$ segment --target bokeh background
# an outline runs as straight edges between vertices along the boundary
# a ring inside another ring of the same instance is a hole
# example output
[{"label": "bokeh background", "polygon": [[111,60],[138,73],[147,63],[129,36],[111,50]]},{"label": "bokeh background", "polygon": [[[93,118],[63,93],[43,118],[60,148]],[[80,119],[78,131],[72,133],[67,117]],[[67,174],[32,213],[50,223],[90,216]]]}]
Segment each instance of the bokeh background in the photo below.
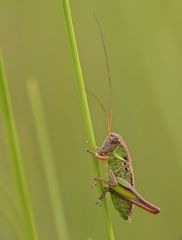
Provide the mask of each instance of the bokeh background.
[{"label": "bokeh background", "polygon": [[[95,13],[101,23],[107,47],[112,75],[113,91],[113,130],[121,134],[127,143],[132,156],[137,188],[142,195],[162,208],[159,216],[151,215],[139,209],[135,209],[133,215],[131,223],[124,222],[113,208],[109,200],[109,206],[115,233],[117,239],[154,240],[182,240],[182,234],[182,150],[182,14],[182,2],[177,0],[170,1],[158,0],[119,1],[93,0],[71,0],[71,6],[79,51],[86,87],[99,96],[107,107],[109,93],[105,61],[101,41],[93,15]],[[83,119],[75,77],[64,21],[62,9],[59,1],[38,0],[0,0],[0,44],[3,52],[10,91],[23,157],[37,227],[40,238],[46,240],[58,240],[44,171],[32,113],[26,87],[26,82],[29,77],[35,77],[39,80],[40,88],[46,113],[46,118],[55,160],[64,207],[65,217],[70,239],[81,240],[89,239],[98,240],[107,239],[102,210],[94,204],[98,196],[97,189],[90,189],[90,179],[94,175],[92,163],[88,154],[84,151],[86,138]],[[3,134],[0,135],[0,239],[12,240],[26,239],[22,226],[23,219],[21,212],[21,207],[17,199],[14,182]],[[89,103],[97,142],[100,146],[106,135],[106,119],[99,106],[93,98],[89,97]],[[0,128],[2,134],[2,121]]]}]

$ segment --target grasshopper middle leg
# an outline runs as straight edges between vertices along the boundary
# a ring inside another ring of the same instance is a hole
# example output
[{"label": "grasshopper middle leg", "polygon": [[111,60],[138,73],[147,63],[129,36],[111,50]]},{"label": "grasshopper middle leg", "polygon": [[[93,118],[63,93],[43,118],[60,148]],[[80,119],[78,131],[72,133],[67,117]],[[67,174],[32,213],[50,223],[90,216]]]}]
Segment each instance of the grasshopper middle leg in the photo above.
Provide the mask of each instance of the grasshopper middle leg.
[{"label": "grasshopper middle leg", "polygon": [[102,177],[94,177],[92,180],[93,182],[91,186],[94,187],[96,186],[99,181],[103,186],[103,193],[102,191],[101,195],[96,202],[96,204],[100,204],[102,200],[105,196],[108,191],[109,193],[108,180]]},{"label": "grasshopper middle leg", "polygon": [[105,196],[107,192],[110,192],[110,190],[109,186],[113,186],[112,187],[117,185],[118,184],[115,176],[112,170],[110,170],[109,173],[109,177],[110,178],[106,179],[102,177],[94,177],[92,180],[93,182],[91,186],[94,187],[96,186],[98,182],[102,183],[103,184],[103,188],[104,188],[102,193],[100,197],[98,199],[96,203],[96,204],[100,204],[102,200]]},{"label": "grasshopper middle leg", "polygon": [[100,205],[102,200],[105,196],[108,191],[109,193],[109,187],[104,187],[102,194],[100,196],[96,202],[96,204]]}]

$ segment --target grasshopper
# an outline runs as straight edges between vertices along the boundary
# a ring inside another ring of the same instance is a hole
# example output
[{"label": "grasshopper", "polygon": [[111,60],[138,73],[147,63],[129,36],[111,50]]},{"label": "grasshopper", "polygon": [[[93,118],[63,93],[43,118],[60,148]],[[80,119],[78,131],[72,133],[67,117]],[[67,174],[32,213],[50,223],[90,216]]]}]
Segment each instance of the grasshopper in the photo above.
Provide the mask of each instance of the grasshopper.
[{"label": "grasshopper", "polygon": [[107,67],[110,89],[110,107],[109,118],[103,105],[98,98],[98,97],[91,93],[94,96],[101,106],[108,118],[108,135],[105,140],[102,146],[97,148],[94,152],[88,151],[94,154],[97,159],[103,161],[107,161],[108,165],[108,175],[107,180],[100,176],[94,178],[94,187],[100,181],[103,185],[103,191],[97,202],[100,203],[105,196],[107,192],[109,192],[114,206],[124,220],[129,220],[132,213],[133,204],[151,213],[156,214],[160,213],[160,209],[156,206],[142,198],[135,188],[134,181],[134,176],[132,167],[131,158],[127,146],[124,141],[122,137],[118,134],[111,131],[112,121],[112,91],[111,76],[109,67],[109,63],[107,55],[106,47],[100,25],[95,15],[95,17],[98,26],[102,41]]},{"label": "grasshopper", "polygon": [[108,180],[101,177],[96,177],[92,180],[94,180],[94,186],[99,180],[103,184],[104,188],[102,195],[99,198],[98,203],[101,201],[107,192],[110,192],[112,201],[115,208],[119,213],[124,220],[129,220],[130,216],[131,216],[133,204],[149,212],[157,215],[161,211],[158,207],[147,201],[143,198],[140,195],[136,190],[134,186],[134,176],[132,167],[131,162],[131,158],[129,152],[125,143],[122,137],[115,133],[111,132],[106,138],[101,148],[97,148],[97,151],[94,153],[97,159],[108,162]]}]

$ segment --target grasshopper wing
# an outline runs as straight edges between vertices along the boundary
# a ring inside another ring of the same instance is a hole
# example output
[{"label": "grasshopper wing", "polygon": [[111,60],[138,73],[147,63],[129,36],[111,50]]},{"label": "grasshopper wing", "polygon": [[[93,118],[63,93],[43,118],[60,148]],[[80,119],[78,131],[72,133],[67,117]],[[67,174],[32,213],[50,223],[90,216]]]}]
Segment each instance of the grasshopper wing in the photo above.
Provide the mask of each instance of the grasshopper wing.
[{"label": "grasshopper wing", "polygon": [[120,177],[116,177],[117,183],[119,183],[115,186],[111,187],[112,188],[111,192],[115,195],[124,199],[132,204],[133,204],[141,208],[142,208],[147,211],[154,214],[158,214],[160,211],[160,209],[156,206],[149,202],[143,198],[141,196],[135,189],[132,185],[122,178]]}]

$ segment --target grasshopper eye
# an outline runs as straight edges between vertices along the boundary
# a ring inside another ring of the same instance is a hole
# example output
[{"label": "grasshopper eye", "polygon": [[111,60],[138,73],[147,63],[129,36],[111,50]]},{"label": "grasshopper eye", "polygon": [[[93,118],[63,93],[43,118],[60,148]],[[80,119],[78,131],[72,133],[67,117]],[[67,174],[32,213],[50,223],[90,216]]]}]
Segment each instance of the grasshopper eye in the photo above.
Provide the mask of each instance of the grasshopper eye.
[{"label": "grasshopper eye", "polygon": [[114,145],[118,143],[118,139],[111,139],[110,142],[113,146]]}]

